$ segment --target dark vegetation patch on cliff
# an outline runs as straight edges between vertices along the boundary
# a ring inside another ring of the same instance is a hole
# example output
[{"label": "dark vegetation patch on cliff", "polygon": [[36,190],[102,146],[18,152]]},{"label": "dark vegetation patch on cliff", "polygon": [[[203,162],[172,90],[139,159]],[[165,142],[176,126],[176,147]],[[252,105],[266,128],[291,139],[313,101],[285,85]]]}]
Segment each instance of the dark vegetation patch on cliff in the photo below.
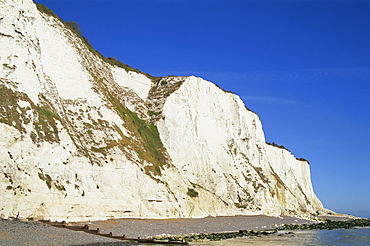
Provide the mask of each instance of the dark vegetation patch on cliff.
[{"label": "dark vegetation patch on cliff", "polygon": [[37,107],[38,115],[38,121],[34,122],[34,127],[36,130],[36,134],[31,134],[31,139],[35,142],[43,140],[47,141],[51,143],[54,142],[58,142],[60,141],[57,128],[56,121],[60,120],[59,116],[55,113],[53,108],[49,105],[48,104],[44,104]]},{"label": "dark vegetation patch on cliff", "polygon": [[44,5],[39,3],[33,2],[37,5],[36,6],[39,11],[51,16],[53,16],[57,18],[59,17],[54,13],[54,12]]},{"label": "dark vegetation patch on cliff", "polygon": [[198,192],[191,188],[188,188],[187,195],[191,197],[192,198],[198,197]]},{"label": "dark vegetation patch on cliff", "polygon": [[1,84],[0,85],[0,122],[12,126],[24,134],[26,131],[23,124],[27,124],[32,120],[27,115],[27,111],[31,110],[31,108],[23,108],[18,105],[19,100],[27,101],[28,99],[27,95],[10,89]]},{"label": "dark vegetation patch on cliff", "polygon": [[308,160],[304,158],[296,158],[297,160],[307,162],[309,164],[310,164]]},{"label": "dark vegetation patch on cliff", "polygon": [[43,170],[40,168],[38,173],[38,177],[45,182],[48,188],[51,189],[53,187],[60,191],[66,191],[66,188],[57,180],[53,180],[49,174],[44,174]]},{"label": "dark vegetation patch on cliff", "polygon": [[[25,126],[32,122],[34,131],[29,134],[33,142],[36,143],[43,141],[54,142],[59,142],[58,130],[56,125],[56,121],[59,117],[53,113],[51,106],[44,102],[39,105],[35,105],[25,93],[14,91],[2,84],[0,84],[0,122],[13,127],[23,134],[27,134]],[[22,100],[27,106],[23,107],[19,105]]]},{"label": "dark vegetation patch on cliff", "polygon": [[290,152],[286,147],[282,145],[278,145],[277,143],[273,142],[269,143],[271,142],[266,142],[266,144],[276,147],[281,149],[288,150],[286,151]]},{"label": "dark vegetation patch on cliff", "polygon": [[153,165],[146,165],[144,168],[146,173],[150,176],[155,179],[154,175],[161,176],[161,168],[165,165],[169,164],[169,160],[164,147],[160,138],[158,130],[156,125],[150,123],[144,120],[140,119],[136,113],[129,110],[121,103],[118,97],[107,91],[107,98],[121,118],[123,119],[125,127],[128,130],[132,133],[131,137],[126,136],[121,133],[122,141],[124,142],[120,143],[121,147],[127,146],[135,151],[138,155],[141,160],[145,160]]}]

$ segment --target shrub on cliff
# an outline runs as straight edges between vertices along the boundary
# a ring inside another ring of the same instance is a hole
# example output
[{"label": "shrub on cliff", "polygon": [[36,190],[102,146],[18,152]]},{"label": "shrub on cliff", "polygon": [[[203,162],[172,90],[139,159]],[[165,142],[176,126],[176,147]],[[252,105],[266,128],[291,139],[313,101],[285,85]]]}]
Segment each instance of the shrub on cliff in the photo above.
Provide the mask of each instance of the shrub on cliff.
[{"label": "shrub on cliff", "polygon": [[54,12],[44,5],[39,3],[37,3],[35,2],[37,9],[42,12],[48,15],[53,16],[57,18],[59,17],[54,13]]},{"label": "shrub on cliff", "polygon": [[187,195],[188,195],[193,198],[198,197],[198,192],[191,188],[188,188],[188,190]]}]

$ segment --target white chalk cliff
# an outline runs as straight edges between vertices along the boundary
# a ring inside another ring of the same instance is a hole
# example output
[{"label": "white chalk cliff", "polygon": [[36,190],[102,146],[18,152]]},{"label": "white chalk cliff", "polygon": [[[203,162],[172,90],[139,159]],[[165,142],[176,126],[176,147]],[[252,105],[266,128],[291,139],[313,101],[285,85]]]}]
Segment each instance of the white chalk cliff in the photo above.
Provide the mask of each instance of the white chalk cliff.
[{"label": "white chalk cliff", "polygon": [[307,161],[298,160],[287,150],[266,144],[259,116],[248,110],[237,95],[224,91],[211,82],[195,77],[175,77],[155,78],[103,57],[95,51],[65,23],[31,0],[0,0],[0,215],[4,218],[15,216],[26,218],[78,221],[130,217],[152,218],[167,217],[196,217],[253,214],[282,215],[294,215],[301,216],[327,212],[313,192],[310,176],[310,167]]}]

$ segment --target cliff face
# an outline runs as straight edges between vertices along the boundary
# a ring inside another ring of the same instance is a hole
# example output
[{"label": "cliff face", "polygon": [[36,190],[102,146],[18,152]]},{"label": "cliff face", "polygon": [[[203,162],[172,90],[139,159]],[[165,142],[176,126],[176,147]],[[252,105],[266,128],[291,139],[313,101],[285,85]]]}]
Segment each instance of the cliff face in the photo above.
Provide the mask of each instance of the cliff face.
[{"label": "cliff face", "polygon": [[176,77],[154,78],[124,66],[116,66],[93,50],[64,23],[55,17],[39,10],[31,0],[0,0],[0,198],[0,217],[17,216],[27,218],[62,220],[92,220],[128,217],[195,217],[245,214],[294,215],[306,215],[326,212],[312,190],[308,162],[297,160],[289,151],[266,144],[260,120],[256,114],[248,110],[238,96],[225,92],[212,83],[196,77]]}]

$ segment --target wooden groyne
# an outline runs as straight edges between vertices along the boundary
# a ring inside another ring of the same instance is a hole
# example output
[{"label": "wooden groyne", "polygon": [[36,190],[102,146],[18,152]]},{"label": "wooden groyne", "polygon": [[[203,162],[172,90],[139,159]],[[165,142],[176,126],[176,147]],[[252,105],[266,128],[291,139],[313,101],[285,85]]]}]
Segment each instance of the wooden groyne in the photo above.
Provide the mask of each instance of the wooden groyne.
[{"label": "wooden groyne", "polygon": [[72,226],[68,225],[65,221],[61,222],[52,222],[49,220],[40,220],[40,222],[44,223],[51,226],[60,228],[64,228],[75,231],[83,231],[83,232],[101,236],[117,239],[131,242],[135,242],[149,244],[171,244],[188,245],[188,242],[167,240],[161,240],[149,238],[127,238],[126,235],[122,234],[122,236],[118,235],[113,235],[113,233],[111,232],[107,234],[101,233],[101,231],[99,228],[95,229],[91,229],[90,230],[89,225],[85,224],[84,226]]}]

